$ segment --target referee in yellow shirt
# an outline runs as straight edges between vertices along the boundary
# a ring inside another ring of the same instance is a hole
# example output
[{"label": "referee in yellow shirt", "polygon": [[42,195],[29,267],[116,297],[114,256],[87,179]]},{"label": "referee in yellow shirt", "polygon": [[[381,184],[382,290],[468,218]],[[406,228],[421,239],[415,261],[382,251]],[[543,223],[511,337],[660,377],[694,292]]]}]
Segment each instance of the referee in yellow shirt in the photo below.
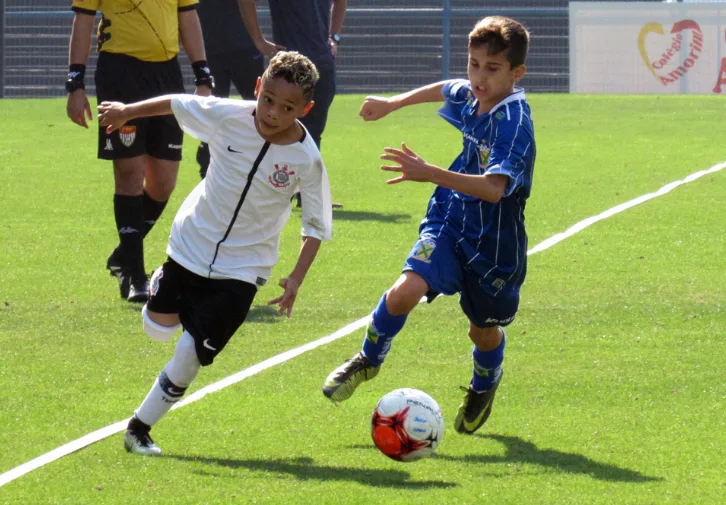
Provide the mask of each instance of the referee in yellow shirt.
[{"label": "referee in yellow shirt", "polygon": [[[165,94],[184,93],[183,78],[177,57],[180,40],[189,57],[195,74],[196,94],[207,96],[212,93],[214,82],[207,65],[199,19],[195,9],[199,0],[73,0],[72,9],[75,13],[69,51],[69,60],[67,114],[74,123],[87,128],[92,115],[84,84],[86,65],[90,51],[94,20],[98,10],[103,15],[97,29],[97,50],[99,54],[95,76],[97,100],[131,103]],[[113,161],[115,183],[114,208],[119,244],[107,259],[107,269],[118,279],[122,297],[132,302],[145,302],[148,298],[148,283],[144,266],[143,239],[160,216],[175,186],[181,154],[183,133],[172,115],[134,120],[110,135],[99,125],[98,144],[98,158]]]}]

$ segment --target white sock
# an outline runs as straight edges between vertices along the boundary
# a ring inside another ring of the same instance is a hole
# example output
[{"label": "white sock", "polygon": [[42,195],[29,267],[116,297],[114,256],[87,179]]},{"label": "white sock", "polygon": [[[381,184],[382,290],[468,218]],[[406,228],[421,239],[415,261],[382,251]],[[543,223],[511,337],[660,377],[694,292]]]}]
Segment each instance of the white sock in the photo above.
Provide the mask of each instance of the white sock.
[{"label": "white sock", "polygon": [[174,356],[162,371],[144,400],[135,413],[136,418],[150,427],[160,420],[183,395],[196,376],[201,366],[196,354],[194,339],[188,332],[184,331],[177,344]]}]

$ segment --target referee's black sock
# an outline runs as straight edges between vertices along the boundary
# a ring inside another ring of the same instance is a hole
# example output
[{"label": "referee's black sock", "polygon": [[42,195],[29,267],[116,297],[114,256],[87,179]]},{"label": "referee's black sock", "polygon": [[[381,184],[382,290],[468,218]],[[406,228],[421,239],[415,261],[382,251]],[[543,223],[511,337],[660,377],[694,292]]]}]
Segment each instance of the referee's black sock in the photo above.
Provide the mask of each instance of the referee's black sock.
[{"label": "referee's black sock", "polygon": [[128,271],[133,275],[144,275],[143,232],[144,226],[143,195],[131,196],[114,194],[114,211],[120,245],[118,249],[123,269]]},{"label": "referee's black sock", "polygon": [[163,211],[168,202],[168,200],[161,202],[151,198],[145,190],[142,197],[143,199],[143,219],[142,236],[145,237],[153,227]]}]

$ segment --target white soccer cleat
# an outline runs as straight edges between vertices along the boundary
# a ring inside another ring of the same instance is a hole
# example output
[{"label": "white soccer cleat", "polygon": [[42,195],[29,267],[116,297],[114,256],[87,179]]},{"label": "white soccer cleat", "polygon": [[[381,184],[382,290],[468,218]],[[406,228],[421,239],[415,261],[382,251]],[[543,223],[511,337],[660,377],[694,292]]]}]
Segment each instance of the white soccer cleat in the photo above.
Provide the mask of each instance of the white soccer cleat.
[{"label": "white soccer cleat", "polygon": [[161,448],[155,445],[148,432],[141,430],[134,430],[130,429],[126,431],[124,439],[124,448],[128,452],[145,456],[159,456],[162,452]]}]

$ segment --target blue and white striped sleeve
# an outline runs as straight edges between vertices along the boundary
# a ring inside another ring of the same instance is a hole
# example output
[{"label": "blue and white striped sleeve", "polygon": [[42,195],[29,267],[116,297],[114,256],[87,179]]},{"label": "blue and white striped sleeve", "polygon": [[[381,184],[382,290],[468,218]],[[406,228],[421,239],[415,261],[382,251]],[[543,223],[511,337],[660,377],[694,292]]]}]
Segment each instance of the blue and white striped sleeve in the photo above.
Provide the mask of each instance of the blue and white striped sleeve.
[{"label": "blue and white striped sleeve", "polygon": [[506,115],[495,121],[487,168],[484,174],[500,174],[505,175],[510,179],[504,192],[503,197],[511,196],[517,189],[528,182],[535,149],[533,127],[528,115],[523,107],[514,107],[510,105]]},{"label": "blue and white striped sleeve", "polygon": [[446,82],[442,89],[442,94],[445,101],[444,105],[438,110],[438,114],[449,123],[460,129],[463,127],[463,108],[471,98],[471,89],[469,81],[462,79],[455,79]]}]

